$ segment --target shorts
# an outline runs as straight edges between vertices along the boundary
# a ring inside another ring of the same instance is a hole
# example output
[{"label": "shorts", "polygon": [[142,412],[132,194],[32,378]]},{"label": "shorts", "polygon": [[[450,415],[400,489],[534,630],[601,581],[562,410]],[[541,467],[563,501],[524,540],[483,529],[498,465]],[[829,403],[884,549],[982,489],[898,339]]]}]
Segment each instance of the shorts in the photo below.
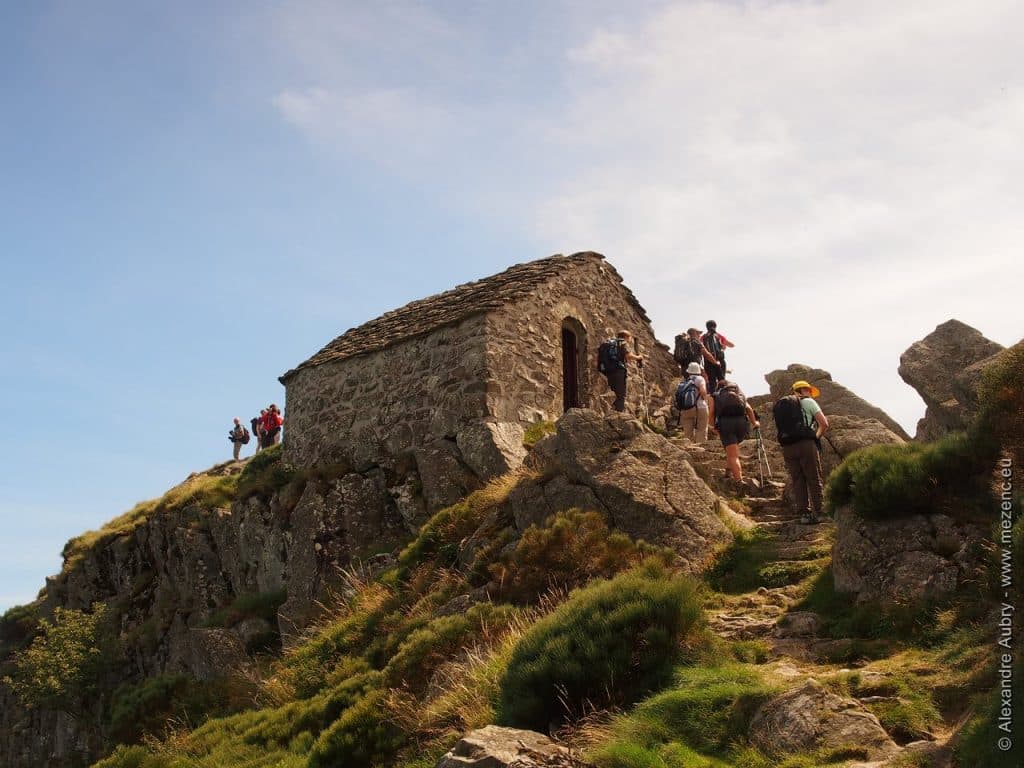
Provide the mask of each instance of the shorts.
[{"label": "shorts", "polygon": [[738,444],[749,437],[749,423],[746,416],[742,416],[724,416],[718,419],[718,427],[719,433],[723,446]]}]

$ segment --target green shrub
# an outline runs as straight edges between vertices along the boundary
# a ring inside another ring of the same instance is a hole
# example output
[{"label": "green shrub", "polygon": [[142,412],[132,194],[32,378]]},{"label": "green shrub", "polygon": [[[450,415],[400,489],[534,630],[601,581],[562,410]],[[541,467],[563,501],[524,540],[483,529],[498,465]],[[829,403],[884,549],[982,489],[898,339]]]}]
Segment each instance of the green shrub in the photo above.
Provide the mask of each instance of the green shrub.
[{"label": "green shrub", "polygon": [[518,602],[530,602],[554,586],[570,589],[580,586],[597,577],[607,578],[638,564],[646,557],[656,553],[667,561],[672,555],[666,550],[659,550],[642,542],[635,544],[626,534],[611,531],[601,513],[575,508],[549,516],[541,526],[531,525],[522,535],[514,550],[489,568],[491,577],[501,586],[502,595]]},{"label": "green shrub", "polygon": [[198,724],[211,714],[224,714],[238,706],[232,693],[232,685],[226,680],[199,681],[182,675],[161,675],[145,679],[137,683],[122,685],[112,694],[109,719],[111,734],[118,742],[129,744],[137,742],[146,734],[161,735],[170,721],[175,720]]},{"label": "green shrub", "polygon": [[104,604],[96,603],[91,613],[70,609],[56,608],[53,624],[44,618],[39,623],[41,632],[28,647],[16,653],[11,674],[3,679],[27,708],[42,707],[73,712],[77,711],[82,700],[99,690],[101,675],[115,663],[115,648],[110,629],[104,622],[107,608]]},{"label": "green shrub", "polygon": [[589,705],[621,704],[632,700],[668,680],[682,639],[698,626],[703,616],[695,584],[686,578],[670,577],[662,568],[651,566],[605,581],[599,581],[572,594],[567,602],[532,627],[518,643],[501,684],[499,722],[509,725],[545,730],[550,724],[582,711]]},{"label": "green shrub", "polygon": [[385,677],[390,685],[407,687],[413,690],[420,690],[428,681],[430,675],[438,664],[451,658],[460,648],[470,644],[470,638],[478,636],[487,624],[506,625],[513,614],[511,606],[495,606],[489,603],[478,603],[463,614],[438,617],[411,633],[390,660],[384,670]]},{"label": "green shrub", "polygon": [[309,768],[332,768],[343,765],[347,768],[365,768],[383,763],[396,753],[403,743],[402,735],[389,721],[382,706],[384,694],[380,691],[371,691],[347,708],[336,721],[318,737],[309,756]]},{"label": "green shrub", "polygon": [[[1017,768],[1024,764],[1024,726],[1017,710],[1013,710],[1009,732],[1000,729],[999,713],[1003,705],[1000,689],[1002,681],[997,678],[991,681],[987,691],[977,699],[977,708],[963,729],[955,750],[958,765],[980,768]],[[1012,702],[1020,702],[1024,686],[1021,682],[1024,678],[1024,644],[1017,642],[1012,653],[1014,659],[1011,679],[1006,682],[1012,683]],[[1010,748],[1004,751],[998,747],[1000,738],[1009,739]]]},{"label": "green shrub", "polygon": [[997,457],[991,445],[975,435],[955,432],[931,443],[913,443],[872,446],[853,452],[830,476],[827,489],[828,507],[834,510],[849,503],[860,516],[879,519],[937,511],[947,512],[960,517],[975,514],[988,498],[988,478]]}]

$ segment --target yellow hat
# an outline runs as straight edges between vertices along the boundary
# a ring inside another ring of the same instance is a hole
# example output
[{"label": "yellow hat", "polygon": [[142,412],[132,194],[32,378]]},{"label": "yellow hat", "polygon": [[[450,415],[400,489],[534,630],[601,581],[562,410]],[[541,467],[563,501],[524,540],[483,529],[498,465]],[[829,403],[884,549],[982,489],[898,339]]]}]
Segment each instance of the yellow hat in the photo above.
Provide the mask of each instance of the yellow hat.
[{"label": "yellow hat", "polygon": [[820,390],[816,387],[804,380],[799,380],[792,385],[792,389],[794,392],[805,388],[811,390],[811,396],[815,398],[820,397]]}]

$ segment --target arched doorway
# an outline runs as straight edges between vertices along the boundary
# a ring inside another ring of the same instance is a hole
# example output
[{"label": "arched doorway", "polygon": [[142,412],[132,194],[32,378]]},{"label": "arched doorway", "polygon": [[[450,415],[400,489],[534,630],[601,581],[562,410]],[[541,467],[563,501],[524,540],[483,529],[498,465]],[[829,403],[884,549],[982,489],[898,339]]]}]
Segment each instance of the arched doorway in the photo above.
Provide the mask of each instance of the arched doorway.
[{"label": "arched doorway", "polygon": [[563,320],[561,332],[562,350],[563,411],[584,405],[584,394],[585,384],[582,374],[586,359],[586,333],[581,323],[574,318],[569,317]]}]

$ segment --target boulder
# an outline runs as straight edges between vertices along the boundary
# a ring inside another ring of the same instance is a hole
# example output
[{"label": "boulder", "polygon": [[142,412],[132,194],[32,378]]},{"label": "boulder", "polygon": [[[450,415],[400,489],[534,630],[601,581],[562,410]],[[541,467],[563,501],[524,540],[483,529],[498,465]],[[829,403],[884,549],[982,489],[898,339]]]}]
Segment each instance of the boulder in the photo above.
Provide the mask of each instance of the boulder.
[{"label": "boulder", "polygon": [[526,488],[509,498],[517,528],[541,521],[549,514],[572,507],[602,511],[608,516],[610,526],[634,538],[671,548],[690,572],[698,572],[708,565],[715,553],[732,539],[732,534],[719,515],[720,500],[694,470],[684,451],[658,434],[645,431],[638,421],[622,416],[605,416],[589,410],[572,409],[559,420],[556,433],[537,443],[531,465],[541,476],[531,489]]},{"label": "boulder", "polygon": [[459,430],[456,441],[464,463],[482,480],[488,480],[516,468],[521,465],[526,455],[526,450],[523,444],[524,430],[520,423],[500,422],[475,422]]},{"label": "boulder", "polygon": [[925,338],[912,344],[901,356],[898,372],[902,379],[918,392],[926,404],[926,415],[918,423],[916,439],[930,440],[967,426],[976,408],[976,387],[980,377],[980,369],[1005,348],[986,338],[977,330],[953,318],[940,325]]},{"label": "boulder", "polygon": [[962,583],[978,579],[978,570],[983,567],[988,536],[984,525],[959,521],[942,514],[916,515],[879,520],[864,519],[847,506],[836,511],[836,538],[833,548],[833,573],[836,591],[854,594],[858,602],[879,601],[886,603],[904,603],[947,596],[956,591]]},{"label": "boulder", "polygon": [[808,679],[799,686],[765,703],[755,714],[751,722],[749,733],[751,742],[766,753],[775,755],[797,752],[809,752],[817,749],[856,745],[867,750],[869,758],[877,760],[895,754],[900,749],[882,727],[877,718],[855,700],[838,696],[826,690],[816,680]]},{"label": "boulder", "polygon": [[[769,387],[772,402],[791,393],[792,383],[802,379],[818,387],[822,394],[816,399],[831,422],[834,415],[850,416],[879,421],[889,430],[904,440],[911,438],[900,425],[881,409],[869,403],[845,387],[833,381],[830,372],[800,364],[791,364],[784,370],[776,370],[764,375]],[[770,410],[765,415],[764,421],[771,421]]]},{"label": "boulder", "polygon": [[586,768],[587,764],[573,757],[567,748],[558,744],[543,734],[531,731],[489,725],[467,734],[447,753],[436,763],[436,768]]},{"label": "boulder", "polygon": [[433,513],[458,501],[465,497],[467,493],[480,487],[480,479],[462,460],[461,454],[455,440],[439,439],[428,444],[412,449],[428,513]]}]

